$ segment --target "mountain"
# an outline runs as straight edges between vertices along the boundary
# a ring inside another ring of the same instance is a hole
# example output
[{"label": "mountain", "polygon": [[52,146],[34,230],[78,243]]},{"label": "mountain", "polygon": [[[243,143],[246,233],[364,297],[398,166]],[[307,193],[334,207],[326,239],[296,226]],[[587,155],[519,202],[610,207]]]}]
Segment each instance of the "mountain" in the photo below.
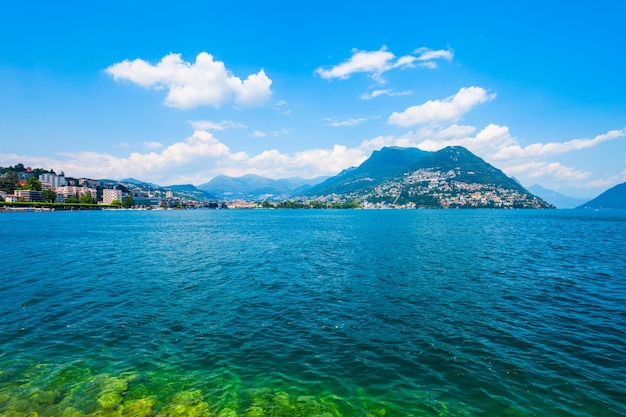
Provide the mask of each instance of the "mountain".
[{"label": "mountain", "polygon": [[584,203],[586,199],[572,197],[564,195],[553,190],[547,189],[540,185],[536,184],[527,188],[530,192],[537,196],[541,198],[545,201],[560,209],[567,209],[574,208]]},{"label": "mountain", "polygon": [[464,148],[456,146],[445,148],[436,152],[428,152],[413,148],[383,148],[357,167],[346,170],[337,175],[310,189],[306,194],[310,199],[318,199],[324,201],[358,201],[366,205],[417,207],[499,207],[522,208],[548,208],[552,206],[529,192],[513,179]]},{"label": "mountain", "polygon": [[431,153],[415,148],[385,147],[378,151],[374,151],[369,158],[357,167],[352,167],[343,171],[336,176],[330,178],[318,185],[310,189],[306,194],[309,195],[318,195],[341,194],[357,191],[394,176],[413,162],[430,154]]},{"label": "mountain", "polygon": [[577,207],[578,208],[584,208],[605,209],[609,208],[614,209],[626,209],[626,182],[617,185],[607,190],[594,199]]},{"label": "mountain", "polygon": [[141,194],[146,195],[151,195],[163,198],[165,197],[167,191],[172,191],[173,196],[176,197],[196,201],[218,200],[215,196],[205,191],[201,190],[190,184],[163,186],[146,182],[132,178],[126,178],[119,181],[105,180],[108,184],[115,186],[121,185],[127,190],[141,190]]},{"label": "mountain", "polygon": [[155,189],[162,188],[159,185],[142,181],[134,178],[126,178],[119,181],[119,183],[121,183],[127,186],[133,185],[138,186],[142,188],[146,187],[150,187]]},{"label": "mountain", "polygon": [[171,185],[163,188],[171,190],[174,196],[188,199],[198,201],[217,200],[216,196],[208,192],[201,190],[194,186],[190,184],[185,184],[183,185]]},{"label": "mountain", "polygon": [[214,195],[221,199],[230,200],[237,200],[239,199],[251,201],[276,200],[283,200],[305,193],[308,189],[326,179],[326,177],[319,177],[311,179],[294,178],[278,179],[272,179],[251,174],[240,177],[232,177],[224,175],[219,176],[206,183],[199,185],[197,188]]}]

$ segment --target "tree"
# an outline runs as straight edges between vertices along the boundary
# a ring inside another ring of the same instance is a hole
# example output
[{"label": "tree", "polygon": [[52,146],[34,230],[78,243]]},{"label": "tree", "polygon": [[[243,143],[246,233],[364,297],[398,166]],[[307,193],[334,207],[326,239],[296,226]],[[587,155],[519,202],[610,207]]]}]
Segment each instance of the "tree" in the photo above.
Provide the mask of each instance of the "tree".
[{"label": "tree", "polygon": [[8,193],[13,193],[16,187],[18,180],[18,175],[14,172],[10,171],[1,176],[0,177],[0,190],[6,191]]},{"label": "tree", "polygon": [[117,199],[113,200],[110,204],[111,206],[115,206],[119,207],[123,205],[122,201],[121,201]]},{"label": "tree", "polygon": [[93,201],[96,199],[92,198],[92,197],[90,193],[86,193],[81,195],[79,200],[81,204],[97,204],[97,201]]},{"label": "tree", "polygon": [[132,194],[130,194],[124,198],[123,201],[123,205],[125,208],[129,208],[134,206],[135,205],[134,200]]},{"label": "tree", "polygon": [[77,191],[76,194],[74,196],[68,197],[63,201],[66,203],[76,203],[74,204],[80,203],[80,199]]},{"label": "tree", "polygon": [[38,178],[33,176],[27,179],[26,184],[27,189],[37,191],[41,191],[42,189],[42,185]]},{"label": "tree", "polygon": [[43,190],[42,193],[42,197],[44,202],[52,203],[56,202],[56,194],[54,191],[50,190]]}]

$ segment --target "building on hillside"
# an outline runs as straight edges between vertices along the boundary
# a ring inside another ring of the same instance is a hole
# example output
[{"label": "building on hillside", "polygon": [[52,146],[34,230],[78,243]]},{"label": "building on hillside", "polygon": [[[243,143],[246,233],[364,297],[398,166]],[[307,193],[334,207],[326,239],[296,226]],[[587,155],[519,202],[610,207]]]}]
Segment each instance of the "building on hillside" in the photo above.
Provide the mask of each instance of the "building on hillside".
[{"label": "building on hillside", "polygon": [[101,191],[103,192],[102,196],[102,203],[107,205],[111,204],[114,200],[117,200],[122,201],[122,191],[117,189],[105,189]]},{"label": "building on hillside", "polygon": [[29,190],[16,190],[15,189],[14,194],[18,199],[23,199],[23,201],[30,202],[39,202],[43,200],[42,197],[42,193],[41,191]]},{"label": "building on hillside", "polygon": [[166,193],[166,198],[168,199],[172,199],[173,197],[173,192],[171,190],[167,190]]},{"label": "building on hillside", "polygon": [[25,181],[34,176],[34,174],[33,173],[29,171],[24,171],[26,172],[18,172],[17,175],[19,180],[21,180]]},{"label": "building on hillside", "polygon": [[53,173],[48,173],[39,175],[39,180],[44,188],[45,189],[54,189],[58,187],[68,185],[65,179],[65,175],[62,171],[61,174],[57,175]]},{"label": "building on hillside", "polygon": [[85,187],[92,187],[94,188],[102,185],[100,180],[96,180],[85,178],[79,178],[78,181],[78,185]]},{"label": "building on hillside", "polygon": [[53,190],[59,195],[62,195],[64,199],[70,197],[75,196],[77,193],[79,197],[84,194],[90,194],[92,198],[97,199],[97,189],[83,187],[71,186],[67,185],[65,186],[60,186]]}]

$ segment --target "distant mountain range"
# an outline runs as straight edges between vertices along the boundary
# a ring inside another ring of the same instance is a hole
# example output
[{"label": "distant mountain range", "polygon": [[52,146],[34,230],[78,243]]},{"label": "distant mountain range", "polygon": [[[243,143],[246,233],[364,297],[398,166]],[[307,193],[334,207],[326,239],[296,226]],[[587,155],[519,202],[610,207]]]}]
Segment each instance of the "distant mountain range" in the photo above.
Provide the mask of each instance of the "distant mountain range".
[{"label": "distant mountain range", "polygon": [[216,196],[210,193],[200,189],[191,184],[174,185],[166,186],[161,186],[156,184],[145,182],[132,178],[127,178],[119,181],[109,180],[102,180],[116,185],[120,185],[128,190],[140,189],[142,191],[164,196],[167,191],[172,191],[173,196],[190,200],[196,201],[219,200]]},{"label": "distant mountain range", "polygon": [[[387,147],[375,152],[358,167],[349,168],[332,177],[272,179],[254,175],[247,175],[240,177],[219,176],[208,182],[195,187],[190,185],[165,187],[179,193],[183,192],[195,199],[215,199],[225,201],[239,200],[254,201],[316,200],[327,202],[345,202],[356,201],[366,206],[417,207],[479,207],[550,208],[550,204],[526,190],[516,181],[463,147],[448,147],[437,152],[429,152],[414,148]],[[128,178],[125,182],[135,186],[150,187],[155,185]]]},{"label": "distant mountain range", "polygon": [[189,184],[162,186],[132,178],[126,178],[120,181],[108,179],[96,180],[105,188],[117,187],[125,192],[141,190],[143,195],[164,198],[170,190],[175,197],[204,202],[231,201],[235,200],[284,202],[288,200],[303,202],[317,200],[321,202],[344,203],[357,202],[366,206],[433,207],[508,207],[562,208],[626,209],[626,183],[620,184],[604,192],[593,200],[570,197],[536,184],[526,189],[514,178],[510,177],[464,148],[455,146],[432,153],[415,148],[386,147],[372,153],[370,157],[359,166],[346,169],[332,177],[272,179],[255,175],[246,175],[239,177],[219,176],[206,183],[196,186]]},{"label": "distant mountain range", "polygon": [[577,208],[598,209],[626,209],[626,182],[617,185],[607,190],[595,198],[577,207]]},{"label": "distant mountain range", "polygon": [[587,199],[572,197],[564,195],[556,191],[545,188],[540,185],[536,184],[527,188],[530,192],[556,207],[560,209],[568,209],[575,208],[579,206],[587,201]]},{"label": "distant mountain range", "polygon": [[272,179],[251,174],[240,177],[233,177],[221,175],[204,184],[199,185],[197,188],[203,191],[211,194],[222,200],[235,200],[258,201],[270,200],[273,201],[282,201],[296,196],[303,195],[313,186],[327,179],[329,177],[319,177],[311,179],[294,178],[278,179]]}]

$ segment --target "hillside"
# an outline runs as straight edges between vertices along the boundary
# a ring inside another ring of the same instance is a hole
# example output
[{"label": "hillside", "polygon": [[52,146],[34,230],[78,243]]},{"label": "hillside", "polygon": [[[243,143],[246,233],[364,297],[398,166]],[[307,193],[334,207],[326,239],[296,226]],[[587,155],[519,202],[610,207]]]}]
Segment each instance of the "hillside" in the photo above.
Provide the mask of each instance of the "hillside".
[{"label": "hillside", "polygon": [[626,182],[617,185],[607,190],[594,199],[583,204],[577,208],[606,209],[626,209]]},{"label": "hillside", "polygon": [[416,148],[385,147],[378,151],[374,151],[370,157],[359,166],[346,169],[336,176],[330,178],[318,185],[310,189],[306,194],[309,195],[316,195],[343,194],[351,192],[355,192],[365,187],[367,187],[398,174],[401,170],[417,160],[430,154],[430,153]]},{"label": "hillside", "polygon": [[317,186],[312,188],[306,195],[311,199],[318,199],[322,201],[346,201],[353,200],[361,202],[365,205],[416,207],[471,207],[550,208],[551,205],[530,193],[514,180],[463,147],[448,147],[436,152],[427,152],[412,148],[384,148],[357,167],[347,170]]}]

